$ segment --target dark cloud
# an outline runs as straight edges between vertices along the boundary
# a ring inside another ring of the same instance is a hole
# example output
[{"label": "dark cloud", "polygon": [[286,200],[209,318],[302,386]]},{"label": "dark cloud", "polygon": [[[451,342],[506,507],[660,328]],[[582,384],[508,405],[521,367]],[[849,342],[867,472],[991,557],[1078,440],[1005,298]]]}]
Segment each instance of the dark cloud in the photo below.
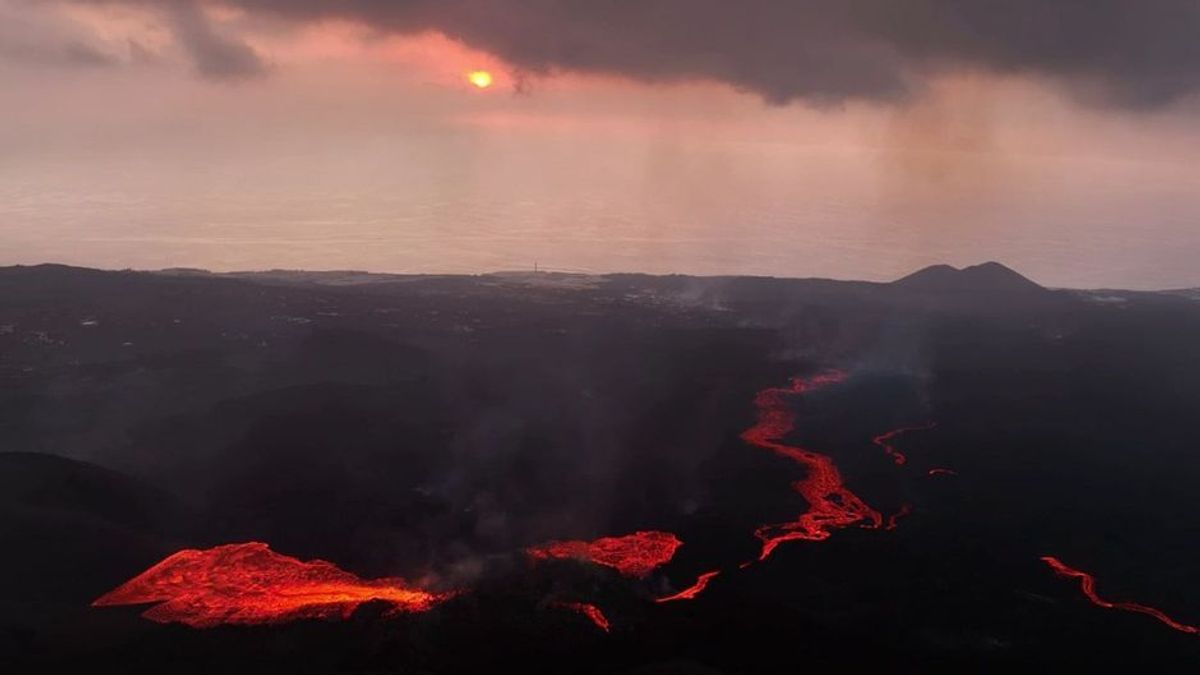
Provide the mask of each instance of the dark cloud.
[{"label": "dark cloud", "polygon": [[248,45],[236,38],[222,34],[214,27],[200,6],[194,2],[173,0],[167,4],[172,30],[178,43],[185,49],[191,58],[198,73],[204,78],[216,80],[235,80],[251,78],[264,74],[266,67],[255,51]]},{"label": "dark cloud", "polygon": [[1193,93],[1200,84],[1200,10],[1198,0],[723,0],[224,0],[236,6],[293,21],[339,18],[359,21],[380,31],[403,34],[435,30],[506,59],[520,72],[532,75],[561,71],[614,73],[650,82],[703,78],[721,81],[779,103],[800,99],[837,102],[849,99],[892,100],[912,95],[930,75],[950,70],[971,69],[1048,78],[1093,101],[1130,107],[1155,107]]}]

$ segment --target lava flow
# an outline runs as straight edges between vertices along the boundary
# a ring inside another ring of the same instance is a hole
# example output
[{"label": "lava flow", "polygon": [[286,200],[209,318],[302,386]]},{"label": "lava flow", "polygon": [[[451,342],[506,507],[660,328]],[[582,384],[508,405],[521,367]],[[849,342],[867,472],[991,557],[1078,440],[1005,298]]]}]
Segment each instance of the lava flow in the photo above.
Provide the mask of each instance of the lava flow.
[{"label": "lava flow", "polygon": [[710,571],[699,575],[695,583],[691,586],[675,594],[656,599],[656,603],[662,603],[683,600],[690,600],[694,599],[702,592],[703,592],[713,578],[720,574],[720,570],[716,571]]},{"label": "lava flow", "polygon": [[1116,609],[1149,615],[1172,629],[1189,634],[1200,634],[1200,627],[1183,624],[1169,617],[1157,609],[1136,603],[1130,602],[1113,602],[1102,599],[1095,593],[1095,579],[1091,574],[1069,567],[1053,556],[1044,556],[1040,559],[1051,567],[1054,572],[1062,577],[1079,579],[1082,591],[1091,603],[1103,608]]},{"label": "lava flow", "polygon": [[895,448],[891,443],[892,440],[899,436],[910,432],[928,430],[936,426],[936,422],[931,422],[926,424],[917,426],[902,427],[895,429],[874,437],[871,441],[876,445],[881,447],[886,454],[891,457],[896,465],[902,465],[906,463],[907,459],[906,455]]},{"label": "lava flow", "polygon": [[897,521],[901,518],[910,515],[912,512],[912,507],[908,504],[903,504],[898,511],[890,515],[887,519],[885,530],[891,531],[897,529]]},{"label": "lava flow", "polygon": [[758,560],[765,560],[781,542],[793,540],[823,541],[830,536],[833,530],[868,520],[873,527],[882,527],[882,516],[843,485],[841,476],[831,458],[799,446],[785,444],[781,440],[794,430],[795,415],[788,406],[789,397],[842,381],[845,374],[835,371],[808,379],[794,378],[790,387],[769,388],[758,392],[754,401],[758,414],[756,424],[740,435],[744,441],[797,462],[807,469],[807,476],[792,485],[807,500],[810,509],[791,522],[759,527],[754,534],[764,543]]},{"label": "lava flow", "polygon": [[175,553],[124,584],[93,602],[93,606],[108,606],[157,603],[143,613],[143,617],[161,623],[179,622],[194,627],[208,627],[224,624],[263,624],[310,618],[348,618],[359,605],[372,601],[387,603],[393,612],[420,612],[429,610],[452,595],[432,593],[415,588],[398,578],[364,580],[323,560],[303,561],[273,552],[265,543],[251,542],[218,546],[204,550],[187,549]]},{"label": "lava flow", "polygon": [[605,537],[590,542],[573,540],[548,542],[526,549],[526,553],[536,560],[557,559],[569,559],[582,560],[616,569],[621,575],[638,578],[645,577],[658,567],[670,561],[683,542],[671,533],[658,531],[640,531],[632,534],[618,537]]},{"label": "lava flow", "polygon": [[927,473],[928,476],[935,476],[940,475],[953,476],[957,476],[957,472],[953,470],[948,468],[937,467],[929,470]]},{"label": "lava flow", "polygon": [[599,608],[592,604],[575,602],[563,602],[556,605],[560,607],[580,614],[589,619],[595,625],[602,630],[606,632],[610,632],[610,624],[607,618]]}]

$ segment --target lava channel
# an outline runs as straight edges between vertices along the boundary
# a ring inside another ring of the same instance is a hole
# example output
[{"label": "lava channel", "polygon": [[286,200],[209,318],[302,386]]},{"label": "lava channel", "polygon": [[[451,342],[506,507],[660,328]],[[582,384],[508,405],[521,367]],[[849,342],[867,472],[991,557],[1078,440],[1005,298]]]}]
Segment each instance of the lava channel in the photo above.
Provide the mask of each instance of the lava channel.
[{"label": "lava channel", "polygon": [[912,514],[912,506],[908,504],[903,504],[898,511],[888,516],[886,525],[884,529],[888,531],[896,530],[898,519]]},{"label": "lava channel", "polygon": [[526,549],[526,553],[535,560],[562,559],[580,560],[609,567],[628,577],[642,578],[648,575],[655,569],[669,562],[683,542],[672,533],[657,531],[640,531],[625,536],[600,538],[590,542],[572,540],[548,542]]},{"label": "lava channel", "polygon": [[605,632],[610,632],[610,624],[607,618],[599,608],[592,604],[576,602],[562,602],[555,605],[577,613],[587,618],[596,626]]},{"label": "lava channel", "polygon": [[274,552],[264,543],[250,542],[225,545],[203,550],[190,549],[178,551],[124,584],[94,601],[93,606],[156,604],[143,613],[143,617],[161,623],[177,622],[198,628],[227,624],[268,624],[303,619],[346,619],[362,604],[376,600],[390,605],[390,613],[424,612],[450,597],[451,593],[438,594],[418,589],[398,578],[362,579],[323,560],[303,561]]},{"label": "lava channel", "polygon": [[845,378],[843,373],[835,371],[808,379],[794,378],[790,387],[769,388],[758,392],[754,401],[757,411],[757,422],[740,436],[744,441],[792,460],[806,468],[807,476],[793,484],[793,488],[807,500],[810,509],[791,522],[761,526],[754,532],[763,544],[759,560],[765,560],[780,543],[792,540],[822,541],[828,538],[834,529],[843,528],[867,520],[875,528],[882,527],[882,516],[843,485],[841,476],[831,458],[802,447],[783,443],[782,439],[794,430],[795,416],[787,403],[790,397],[840,382]]},{"label": "lava channel", "polygon": [[675,594],[655,599],[657,603],[662,603],[683,600],[691,600],[696,598],[699,594],[705,590],[711,580],[720,574],[719,570],[707,572],[700,574],[695,583],[691,586]]},{"label": "lava channel", "polygon": [[1069,567],[1053,556],[1044,556],[1040,558],[1058,575],[1065,578],[1074,578],[1079,580],[1082,592],[1092,604],[1103,608],[1116,609],[1144,614],[1152,617],[1171,628],[1178,631],[1189,634],[1200,634],[1200,627],[1193,626],[1181,623],[1171,618],[1155,608],[1131,602],[1113,602],[1102,599],[1095,593],[1095,579],[1091,574]]},{"label": "lava channel", "polygon": [[876,436],[872,439],[873,443],[881,448],[893,460],[896,465],[904,465],[907,460],[907,456],[893,446],[892,441],[899,436],[911,432],[928,430],[936,427],[936,422],[930,422],[923,425],[903,427],[897,428],[880,435]]}]

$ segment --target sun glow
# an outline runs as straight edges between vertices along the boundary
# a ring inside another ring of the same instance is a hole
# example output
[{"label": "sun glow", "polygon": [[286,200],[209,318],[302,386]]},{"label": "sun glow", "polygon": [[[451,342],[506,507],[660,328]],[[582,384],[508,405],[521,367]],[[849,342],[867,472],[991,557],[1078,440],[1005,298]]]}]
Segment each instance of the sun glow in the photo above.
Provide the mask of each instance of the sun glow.
[{"label": "sun glow", "polygon": [[490,72],[483,70],[476,70],[469,73],[467,76],[468,81],[474,86],[480,89],[485,89],[491,86],[493,82],[493,78]]}]

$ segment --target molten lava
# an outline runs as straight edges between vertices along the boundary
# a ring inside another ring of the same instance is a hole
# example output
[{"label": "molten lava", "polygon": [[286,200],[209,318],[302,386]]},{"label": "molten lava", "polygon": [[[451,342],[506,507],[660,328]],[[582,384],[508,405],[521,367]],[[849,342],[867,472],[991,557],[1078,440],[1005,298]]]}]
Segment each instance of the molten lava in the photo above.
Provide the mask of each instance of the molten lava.
[{"label": "molten lava", "polygon": [[1103,608],[1116,609],[1149,615],[1171,628],[1178,631],[1190,634],[1200,634],[1200,628],[1178,622],[1164,614],[1160,610],[1133,602],[1113,602],[1102,599],[1095,593],[1095,579],[1091,574],[1069,567],[1053,556],[1044,556],[1040,559],[1047,564],[1057,574],[1062,577],[1079,579],[1082,592],[1092,604]]},{"label": "molten lava", "polygon": [[556,603],[560,607],[580,614],[589,619],[595,625],[602,630],[606,632],[610,632],[610,624],[607,618],[599,608],[594,605],[586,603],[570,602]]},{"label": "molten lava", "polygon": [[220,546],[204,550],[183,550],[173,554],[126,583],[93,602],[93,606],[107,606],[157,603],[141,615],[159,623],[179,622],[194,627],[209,627],[221,624],[263,624],[310,618],[348,618],[362,603],[378,601],[390,604],[392,612],[420,612],[429,610],[452,595],[432,593],[415,588],[398,578],[364,580],[323,560],[303,561],[276,553],[263,543],[250,542]]},{"label": "molten lava", "polygon": [[903,517],[910,515],[912,512],[912,507],[908,504],[903,504],[898,511],[890,515],[887,520],[885,530],[891,531],[896,529],[898,520]]},{"label": "molten lava", "polygon": [[656,599],[656,603],[662,603],[683,600],[691,600],[696,598],[699,594],[705,590],[711,580],[720,574],[719,570],[707,572],[700,574],[695,583],[691,586],[675,594]]},{"label": "molten lava", "polygon": [[760,526],[755,533],[763,544],[759,560],[765,560],[781,542],[793,540],[823,541],[835,530],[867,520],[874,527],[882,527],[882,517],[842,484],[841,476],[831,458],[802,447],[786,444],[781,440],[794,430],[795,416],[787,404],[790,397],[843,381],[844,373],[834,371],[808,379],[794,378],[790,387],[770,388],[759,391],[754,400],[758,413],[756,423],[740,435],[744,441],[792,460],[806,468],[807,476],[792,485],[809,503],[809,510],[788,523]]},{"label": "molten lava", "polygon": [[536,560],[557,559],[569,559],[582,560],[616,569],[621,575],[638,578],[645,577],[658,567],[670,561],[682,543],[674,534],[658,531],[641,531],[618,537],[605,537],[590,542],[570,540],[566,541],[552,541],[527,549],[526,553]]},{"label": "molten lava", "polygon": [[910,432],[928,430],[936,426],[936,422],[930,422],[923,425],[902,427],[895,429],[874,437],[871,441],[876,445],[882,448],[885,453],[892,458],[895,464],[902,465],[906,463],[907,457],[893,446],[891,441],[899,436]]}]

